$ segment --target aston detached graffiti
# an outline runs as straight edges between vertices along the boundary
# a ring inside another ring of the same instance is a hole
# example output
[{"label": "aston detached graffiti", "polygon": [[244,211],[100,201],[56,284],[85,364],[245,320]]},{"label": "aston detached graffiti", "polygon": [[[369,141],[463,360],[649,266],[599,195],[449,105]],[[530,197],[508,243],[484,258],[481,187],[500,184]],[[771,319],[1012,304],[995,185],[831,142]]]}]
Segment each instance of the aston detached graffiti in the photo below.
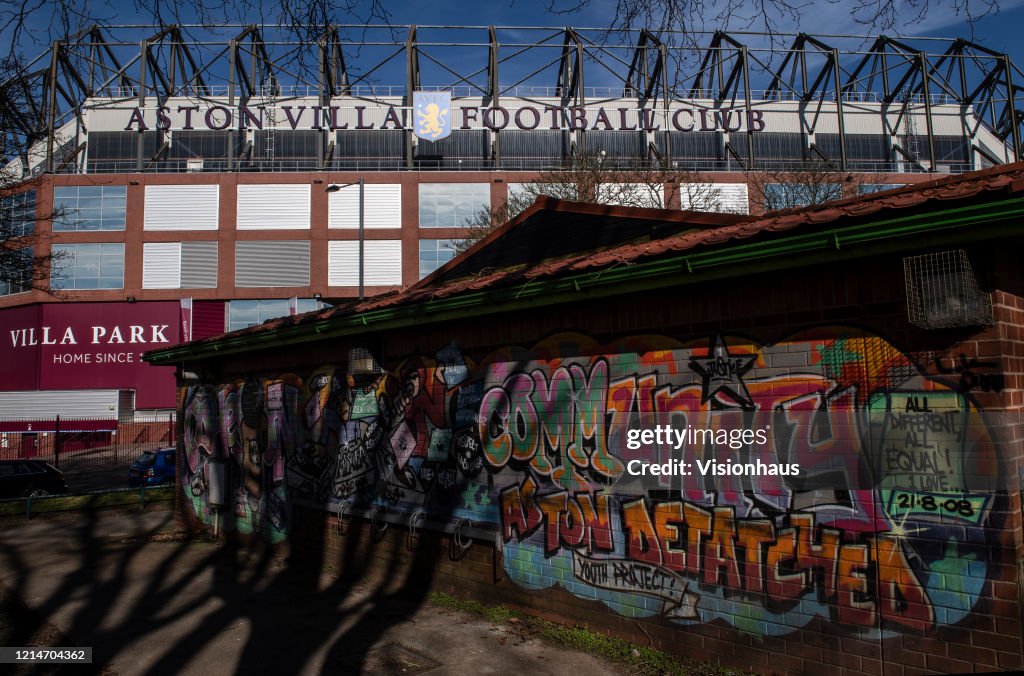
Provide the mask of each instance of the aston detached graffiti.
[{"label": "aston detached graffiti", "polygon": [[[961,621],[978,607],[999,525],[998,454],[979,412],[957,377],[923,372],[910,358],[877,336],[845,328],[816,329],[767,346],[723,335],[684,342],[661,336],[632,337],[604,346],[578,334],[557,335],[530,348],[504,348],[473,362],[452,343],[431,356],[410,358],[388,372],[360,376],[328,364],[307,374],[261,374],[241,381],[190,387],[185,395],[186,494],[200,518],[212,520],[211,477],[224,475],[229,527],[279,540],[287,537],[292,503],[331,509],[340,501],[452,521],[463,519],[499,531],[507,576],[526,589],[559,587],[631,617],[661,616],[679,624],[719,620],[756,634],[786,633],[819,617],[860,632],[925,631]],[[625,469],[633,462],[799,463],[800,475],[633,475]],[[681,445],[657,443],[629,449],[627,432],[661,424],[709,431]],[[763,429],[765,443],[714,443],[716,430]],[[228,471],[209,471],[220,461]]]}]

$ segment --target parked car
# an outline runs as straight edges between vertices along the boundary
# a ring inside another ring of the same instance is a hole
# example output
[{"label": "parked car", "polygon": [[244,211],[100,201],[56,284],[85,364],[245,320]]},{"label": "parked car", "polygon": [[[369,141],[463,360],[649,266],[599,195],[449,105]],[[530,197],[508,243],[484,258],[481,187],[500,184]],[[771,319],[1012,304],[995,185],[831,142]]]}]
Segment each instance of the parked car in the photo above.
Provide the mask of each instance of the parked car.
[{"label": "parked car", "polygon": [[39,497],[55,494],[66,493],[68,489],[63,473],[48,463],[40,460],[1,460],[0,465],[0,498]]},{"label": "parked car", "polygon": [[145,452],[130,466],[129,475],[129,487],[149,486],[173,483],[175,479],[175,454],[176,450],[173,446]]}]

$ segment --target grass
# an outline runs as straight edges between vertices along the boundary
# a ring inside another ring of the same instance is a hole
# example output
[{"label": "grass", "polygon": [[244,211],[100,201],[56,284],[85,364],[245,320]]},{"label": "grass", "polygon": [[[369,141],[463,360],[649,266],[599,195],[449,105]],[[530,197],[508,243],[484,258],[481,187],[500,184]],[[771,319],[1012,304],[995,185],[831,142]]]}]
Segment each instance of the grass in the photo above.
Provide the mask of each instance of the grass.
[{"label": "grass", "polygon": [[[31,499],[31,514],[125,506],[142,506],[139,490],[129,490],[98,494],[47,497]],[[173,486],[155,488],[146,488],[145,493],[145,505],[173,501]],[[0,516],[26,515],[26,499],[0,502]]]},{"label": "grass", "polygon": [[648,675],[715,676],[735,675],[739,672],[708,663],[676,656],[653,648],[640,646],[620,638],[610,637],[590,630],[584,626],[570,627],[527,615],[503,606],[488,606],[475,600],[465,600],[440,592],[431,592],[428,599],[435,605],[480,615],[495,624],[503,624],[512,621],[544,640],[557,645],[591,654],[627,668],[631,673]]}]

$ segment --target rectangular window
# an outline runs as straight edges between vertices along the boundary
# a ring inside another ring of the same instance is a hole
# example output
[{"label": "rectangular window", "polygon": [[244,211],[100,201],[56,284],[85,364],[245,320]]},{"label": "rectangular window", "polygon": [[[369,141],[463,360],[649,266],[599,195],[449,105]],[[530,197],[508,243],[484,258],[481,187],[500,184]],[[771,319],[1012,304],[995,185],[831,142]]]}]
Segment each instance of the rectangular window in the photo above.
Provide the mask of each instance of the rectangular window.
[{"label": "rectangular window", "polygon": [[656,183],[600,183],[594,186],[595,192],[594,199],[597,203],[622,206],[654,208],[664,208],[664,185]]},{"label": "rectangular window", "polygon": [[[363,272],[364,286],[385,286],[402,284],[401,240],[370,240],[364,243]],[[329,241],[328,258],[328,286],[358,286],[359,276],[359,258],[358,241]]]},{"label": "rectangular window", "polygon": [[123,289],[124,265],[124,243],[119,243],[55,245],[51,249],[57,258],[53,263],[51,275],[51,287],[55,289],[75,289],[79,290],[98,289]]},{"label": "rectangular window", "polygon": [[261,324],[265,320],[290,315],[290,303],[288,299],[268,299],[266,300],[231,300],[229,306],[229,326],[227,330],[231,331]]},{"label": "rectangular window", "polygon": [[422,279],[452,259],[456,254],[455,247],[463,240],[419,240],[419,278]]},{"label": "rectangular window", "polygon": [[180,287],[181,243],[175,242],[171,243],[145,243],[143,253],[143,288],[150,289],[175,289]]},{"label": "rectangular window", "polygon": [[318,310],[324,307],[324,303],[317,299],[313,298],[296,298],[294,305],[295,305],[294,314],[302,314],[304,313]]},{"label": "rectangular window", "polygon": [[117,231],[125,229],[126,219],[126,186],[55,186],[54,191],[54,231]]},{"label": "rectangular window", "polygon": [[[363,188],[363,225],[364,229],[383,228],[401,228],[401,184],[365,184]],[[329,193],[329,228],[359,229],[359,184],[341,186]]]},{"label": "rectangular window", "polygon": [[236,257],[235,284],[240,287],[279,287],[308,286],[310,275],[310,241],[236,241]]},{"label": "rectangular window", "polygon": [[889,184],[867,183],[856,186],[858,194],[863,195],[878,193],[902,187],[906,184]]},{"label": "rectangular window", "polygon": [[33,269],[33,247],[28,247],[12,251],[4,256],[3,267],[0,271],[0,297],[30,291],[32,287]]},{"label": "rectangular window", "polygon": [[236,300],[230,301],[228,311],[228,330],[232,331],[258,325],[270,319],[317,310],[323,308],[323,303],[316,299],[300,298],[284,299]]},{"label": "rectangular window", "polygon": [[419,225],[424,228],[445,227],[466,227],[467,223],[476,219],[481,210],[490,208],[490,185],[486,183],[468,184],[450,183],[421,183],[419,187]]},{"label": "rectangular window", "polygon": [[744,214],[749,213],[748,188],[745,183],[681,183],[679,187],[680,206],[682,210],[692,211]]},{"label": "rectangular window", "polygon": [[146,185],[145,198],[144,229],[155,231],[186,230],[218,230],[219,185]]},{"label": "rectangular window", "polygon": [[768,183],[764,189],[764,208],[769,211],[801,207],[821,204],[825,202],[842,198],[843,194],[841,183],[825,183],[807,182],[805,183]]},{"label": "rectangular window", "polygon": [[215,288],[217,284],[217,242],[172,242],[168,243],[144,243],[143,280],[143,288],[170,288],[174,289],[205,288]]},{"label": "rectangular window", "polygon": [[23,236],[34,233],[35,219],[36,194],[33,189],[16,194],[0,197],[0,239]]},{"label": "rectangular window", "polygon": [[309,184],[280,184],[276,185],[238,185],[237,190],[237,229],[242,230],[258,230],[275,229],[306,230],[310,229],[310,205],[311,193]]}]

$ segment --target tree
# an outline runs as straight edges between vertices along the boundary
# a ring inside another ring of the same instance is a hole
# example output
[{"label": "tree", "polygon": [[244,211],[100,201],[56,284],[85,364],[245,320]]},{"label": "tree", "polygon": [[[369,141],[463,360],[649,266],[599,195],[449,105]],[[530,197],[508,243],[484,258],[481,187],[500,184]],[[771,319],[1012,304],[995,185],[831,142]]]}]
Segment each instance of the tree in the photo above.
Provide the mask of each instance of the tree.
[{"label": "tree", "polygon": [[[28,3],[17,0],[0,0],[0,39],[6,39],[11,54],[29,42],[38,45],[62,39],[92,24],[110,25],[127,19],[160,27],[176,24],[212,28],[235,25],[275,26],[303,40],[317,40],[326,25],[372,23],[390,25],[393,20],[404,21],[393,13],[403,6],[383,0],[349,0],[337,4],[323,0],[236,0],[229,2],[166,0],[137,0],[127,3],[102,0],[85,4],[68,0]],[[609,31],[647,29],[669,42],[687,41],[696,45],[699,32],[738,30],[772,33],[802,30],[801,19],[812,2],[794,0],[615,0],[613,11],[607,11],[602,2],[600,15],[610,18]],[[971,23],[1000,11],[1000,0],[851,0],[847,7],[852,20],[871,33],[902,30],[920,23],[933,12],[943,12]],[[595,0],[545,0],[545,11],[577,17],[600,4]],[[511,4],[526,8],[529,0],[511,0]]]},{"label": "tree", "polygon": [[635,207],[668,208],[678,204],[680,208],[695,211],[720,212],[728,210],[723,202],[721,189],[701,174],[673,167],[656,159],[644,163],[615,161],[602,153],[571,155],[560,167],[539,172],[529,182],[509,185],[507,200],[492,208],[484,207],[472,218],[466,221],[466,234],[452,246],[457,253],[463,252],[492,231],[519,214],[542,196],[587,203]]},{"label": "tree", "polygon": [[[685,37],[686,42],[695,43],[693,36],[700,32],[738,30],[763,32],[771,34],[799,30],[803,13],[815,3],[796,0],[639,0],[615,0],[613,9],[605,13],[612,20],[608,30],[648,29],[656,34],[676,34]],[[848,3],[850,19],[871,34],[902,30],[920,23],[932,12],[944,12],[973,24],[982,18],[1000,12],[1000,0],[855,0]],[[577,14],[597,4],[597,0],[548,0],[548,11],[563,14]]]},{"label": "tree", "polygon": [[35,230],[36,211],[34,181],[9,182],[0,180],[0,296],[36,290],[42,290],[52,294],[59,293],[50,290],[50,275],[51,267],[59,257],[51,252],[41,253],[40,246],[45,238]]},{"label": "tree", "polygon": [[[39,144],[46,141],[48,132],[39,130],[46,125],[35,124],[23,112],[31,109],[26,97],[30,96],[29,90],[19,86],[17,76],[24,68],[15,56],[0,58],[0,296],[40,289],[55,296],[59,293],[50,289],[51,267],[59,257],[42,245],[45,238],[36,228],[36,202],[34,189],[39,180],[26,171]],[[55,212],[47,215],[46,219],[65,218],[69,215]]]},{"label": "tree", "polygon": [[891,187],[881,175],[869,173],[842,172],[823,162],[805,162],[792,169],[755,169],[746,174],[751,205],[755,210],[763,212],[817,205]]}]

